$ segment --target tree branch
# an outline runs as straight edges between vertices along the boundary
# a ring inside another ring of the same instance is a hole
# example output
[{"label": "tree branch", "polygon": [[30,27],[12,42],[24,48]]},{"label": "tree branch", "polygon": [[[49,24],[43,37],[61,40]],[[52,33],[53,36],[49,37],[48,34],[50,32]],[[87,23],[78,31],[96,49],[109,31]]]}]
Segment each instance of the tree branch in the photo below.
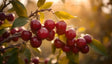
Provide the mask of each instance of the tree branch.
[{"label": "tree branch", "polygon": [[6,5],[6,1],[4,4],[4,5],[0,10],[1,13],[5,7],[6,8],[10,3],[9,1]]}]

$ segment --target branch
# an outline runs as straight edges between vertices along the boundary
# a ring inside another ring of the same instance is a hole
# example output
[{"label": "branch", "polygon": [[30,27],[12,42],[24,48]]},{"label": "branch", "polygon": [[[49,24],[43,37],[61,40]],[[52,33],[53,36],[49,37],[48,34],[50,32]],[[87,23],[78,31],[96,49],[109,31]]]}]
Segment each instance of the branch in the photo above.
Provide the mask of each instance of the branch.
[{"label": "branch", "polygon": [[6,4],[5,2],[4,5],[0,10],[1,13],[5,7],[6,8],[10,3],[11,2],[9,2]]},{"label": "branch", "polygon": [[46,9],[38,10],[37,8],[37,10],[29,15],[29,18],[33,16],[39,12],[47,11],[51,11],[53,9]]},{"label": "branch", "polygon": [[15,37],[19,37],[20,35],[20,33],[16,33],[11,36],[0,42],[0,46],[1,45],[5,42],[6,42]]}]

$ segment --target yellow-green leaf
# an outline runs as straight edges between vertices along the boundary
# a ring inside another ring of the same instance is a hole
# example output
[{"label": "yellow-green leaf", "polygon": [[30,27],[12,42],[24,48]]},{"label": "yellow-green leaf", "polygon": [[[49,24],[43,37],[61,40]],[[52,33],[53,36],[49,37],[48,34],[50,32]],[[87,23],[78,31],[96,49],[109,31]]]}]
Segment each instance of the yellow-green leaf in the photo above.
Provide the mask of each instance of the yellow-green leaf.
[{"label": "yellow-green leaf", "polygon": [[62,57],[59,61],[58,60],[59,64],[68,64],[68,60],[66,56]]},{"label": "yellow-green leaf", "polygon": [[14,11],[14,8],[9,8],[11,9],[8,9],[9,14],[10,13]]},{"label": "yellow-green leaf", "polygon": [[40,11],[40,17],[41,25],[43,23],[44,19],[44,13],[41,13]]},{"label": "yellow-green leaf", "polygon": [[47,9],[51,7],[53,3],[54,2],[47,2],[42,6],[41,5],[40,9]]},{"label": "yellow-green leaf", "polygon": [[99,41],[95,39],[94,40],[93,38],[92,43],[90,43],[90,46],[98,53],[103,55],[107,55],[106,49],[103,44]]},{"label": "yellow-green leaf", "polygon": [[16,12],[18,16],[27,17],[29,17],[27,15],[27,11],[25,7],[22,3],[17,0],[15,0],[11,1],[12,4],[14,9]]},{"label": "yellow-green leaf", "polygon": [[75,18],[75,17],[66,12],[62,11],[56,11],[55,14],[58,18],[63,19],[68,19]]},{"label": "yellow-green leaf", "polygon": [[66,40],[65,33],[64,35],[60,35],[58,36],[60,40],[64,42],[66,45]]},{"label": "yellow-green leaf", "polygon": [[38,0],[37,5],[39,7],[41,7],[45,2],[45,0]]},{"label": "yellow-green leaf", "polygon": [[5,28],[10,27],[13,25],[11,24],[10,24],[8,20],[5,19],[4,22],[5,23],[0,26],[0,30]]}]

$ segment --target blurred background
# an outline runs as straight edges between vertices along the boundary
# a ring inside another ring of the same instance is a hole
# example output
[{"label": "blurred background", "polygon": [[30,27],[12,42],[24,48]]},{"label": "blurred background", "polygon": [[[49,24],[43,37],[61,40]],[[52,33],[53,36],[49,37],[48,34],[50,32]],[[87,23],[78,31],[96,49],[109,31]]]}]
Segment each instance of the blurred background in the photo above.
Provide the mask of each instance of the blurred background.
[{"label": "blurred background", "polygon": [[[78,28],[79,31],[83,33],[86,33],[90,34],[96,39],[100,40],[102,44],[106,47],[108,54],[108,56],[102,56],[96,53],[91,49],[91,51],[87,54],[80,54],[80,64],[111,64],[112,56],[112,0],[46,0],[48,3],[48,1],[53,2],[53,6],[51,7],[53,10],[54,11],[63,11],[67,12],[76,17],[75,19],[66,20],[67,24],[72,26],[76,28]],[[38,0],[20,0],[26,7],[28,11],[28,15],[29,14],[37,9],[37,4],[36,4]],[[50,42],[46,41],[45,40],[41,47],[42,51],[42,53],[41,54],[37,54],[41,57],[47,58],[51,53],[51,46]],[[54,17],[52,13],[46,12],[45,13],[45,20],[48,19],[52,19],[56,21],[57,21],[55,17]],[[0,3],[2,3],[2,0],[0,0]],[[8,7],[11,8],[11,6]]]}]

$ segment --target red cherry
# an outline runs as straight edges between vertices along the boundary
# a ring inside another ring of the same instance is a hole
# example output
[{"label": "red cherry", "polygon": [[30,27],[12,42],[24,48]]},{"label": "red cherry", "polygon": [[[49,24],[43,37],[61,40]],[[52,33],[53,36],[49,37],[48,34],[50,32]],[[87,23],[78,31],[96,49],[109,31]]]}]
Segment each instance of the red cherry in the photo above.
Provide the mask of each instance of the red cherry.
[{"label": "red cherry", "polygon": [[0,38],[0,42],[4,40],[4,39],[1,35]]},{"label": "red cherry", "polygon": [[92,42],[92,37],[88,34],[84,36],[84,38],[88,44]]},{"label": "red cherry", "polygon": [[5,22],[0,20],[0,26]]},{"label": "red cherry", "polygon": [[10,21],[14,21],[15,15],[13,13],[9,13],[11,14],[6,15],[7,20]]},{"label": "red cherry", "polygon": [[2,37],[5,38],[9,37],[10,35],[11,34],[7,31],[3,33]]},{"label": "red cherry", "polygon": [[62,50],[65,52],[70,52],[70,47],[66,45],[62,47]]},{"label": "red cherry", "polygon": [[89,46],[87,45],[83,47],[82,46],[81,51],[83,53],[88,53],[89,51]]},{"label": "red cherry", "polygon": [[6,17],[4,13],[2,12],[0,12],[0,19],[1,21],[5,20],[5,16]]},{"label": "red cherry", "polygon": [[12,38],[13,41],[16,42],[18,41],[19,37],[16,37]]},{"label": "red cherry", "polygon": [[32,35],[33,34],[29,31],[24,30],[21,34],[21,38],[26,41],[30,40],[30,39]]},{"label": "red cherry", "polygon": [[39,64],[39,59],[35,58],[33,58],[32,61],[32,63],[37,64]]},{"label": "red cherry", "polygon": [[47,39],[48,40],[50,41],[54,39],[55,33],[55,31],[53,30],[51,31],[50,31],[48,36]]},{"label": "red cherry", "polygon": [[36,37],[32,37],[30,41],[31,46],[35,48],[40,47],[40,46],[42,42],[42,40],[40,40]]},{"label": "red cherry", "polygon": [[45,28],[43,27],[37,31],[37,35],[40,39],[44,39],[48,37],[49,33],[49,31]]},{"label": "red cherry", "polygon": [[27,63],[29,62],[27,58],[24,59],[25,64],[29,64]]},{"label": "red cherry", "polygon": [[67,45],[70,46],[74,46],[74,45],[76,42],[76,40],[74,39],[71,40],[67,39]]},{"label": "red cherry", "polygon": [[64,43],[60,40],[57,38],[56,40],[55,38],[54,45],[56,48],[62,48],[64,45]]},{"label": "red cherry", "polygon": [[55,25],[55,22],[52,20],[46,20],[44,24],[46,28],[50,31],[54,29]]},{"label": "red cherry", "polygon": [[72,48],[72,52],[76,54],[79,52],[79,48],[75,46]]},{"label": "red cherry", "polygon": [[76,33],[75,30],[71,29],[70,29],[68,30],[67,30],[65,34],[68,40],[69,39],[74,39],[72,38],[76,37]]},{"label": "red cherry", "polygon": [[78,38],[77,41],[77,46],[80,48],[86,45],[87,44],[84,38]]},{"label": "red cherry", "polygon": [[15,34],[17,31],[17,29],[15,28],[13,29],[11,29],[10,32],[11,34]]},{"label": "red cherry", "polygon": [[41,25],[39,21],[37,20],[32,20],[30,25],[31,29],[36,31],[40,29],[41,27]]},{"label": "red cherry", "polygon": [[48,63],[50,59],[48,58],[46,59],[45,59],[44,63],[47,64],[48,64]]},{"label": "red cherry", "polygon": [[65,33],[67,24],[63,21],[60,21],[56,23],[56,32],[60,35],[64,34]]}]

